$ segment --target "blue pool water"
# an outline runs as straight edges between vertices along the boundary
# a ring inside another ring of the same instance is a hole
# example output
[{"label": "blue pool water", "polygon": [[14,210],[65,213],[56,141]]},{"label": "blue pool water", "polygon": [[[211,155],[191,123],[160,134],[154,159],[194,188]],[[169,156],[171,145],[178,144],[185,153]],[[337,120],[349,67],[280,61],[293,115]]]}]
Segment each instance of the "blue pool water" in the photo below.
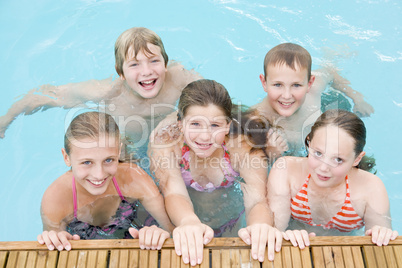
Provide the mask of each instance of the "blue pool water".
[{"label": "blue pool water", "polygon": [[[394,228],[402,234],[402,188],[399,183],[402,177],[400,136],[402,132],[402,81],[399,76],[402,70],[401,2],[394,0],[290,1],[200,0],[196,1],[116,0],[93,1],[89,0],[18,0],[14,1],[0,1],[0,60],[1,66],[0,115],[5,114],[15,98],[40,85],[47,84],[59,85],[93,79],[102,79],[115,75],[113,49],[115,40],[122,31],[135,26],[143,26],[152,29],[161,36],[170,59],[182,62],[185,67],[194,69],[206,78],[214,79],[226,86],[232,97],[246,104],[254,104],[265,96],[257,76],[262,72],[263,57],[269,49],[282,42],[295,42],[305,47],[313,57],[314,70],[329,60],[341,70],[341,74],[349,80],[354,89],[363,93],[368,101],[375,109],[375,113],[369,118],[364,119],[368,129],[368,142],[365,151],[376,156],[378,175],[384,182],[389,194]],[[9,128],[4,139],[0,139],[0,175],[1,179],[0,196],[0,241],[15,241],[35,240],[42,229],[39,207],[42,195],[49,184],[67,169],[62,159],[61,152],[67,111],[58,108],[19,117]]]}]

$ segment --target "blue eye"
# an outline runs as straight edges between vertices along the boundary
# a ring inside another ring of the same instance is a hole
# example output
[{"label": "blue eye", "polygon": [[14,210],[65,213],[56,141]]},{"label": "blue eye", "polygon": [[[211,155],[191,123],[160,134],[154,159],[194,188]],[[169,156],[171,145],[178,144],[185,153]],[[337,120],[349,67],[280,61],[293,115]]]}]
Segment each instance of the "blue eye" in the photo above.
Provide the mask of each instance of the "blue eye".
[{"label": "blue eye", "polygon": [[217,124],[211,124],[211,127],[214,128],[221,127]]},{"label": "blue eye", "polygon": [[281,87],[281,84],[277,83],[272,85],[275,87]]},{"label": "blue eye", "polygon": [[91,163],[91,161],[85,161],[81,164],[88,165],[92,164]]},{"label": "blue eye", "polygon": [[297,87],[302,87],[302,85],[300,84],[294,84],[294,87],[299,88]]},{"label": "blue eye", "polygon": [[114,160],[115,159],[109,158],[104,161],[107,163],[112,163]]},{"label": "blue eye", "polygon": [[193,122],[189,124],[192,126],[199,126],[201,125],[197,122]]}]

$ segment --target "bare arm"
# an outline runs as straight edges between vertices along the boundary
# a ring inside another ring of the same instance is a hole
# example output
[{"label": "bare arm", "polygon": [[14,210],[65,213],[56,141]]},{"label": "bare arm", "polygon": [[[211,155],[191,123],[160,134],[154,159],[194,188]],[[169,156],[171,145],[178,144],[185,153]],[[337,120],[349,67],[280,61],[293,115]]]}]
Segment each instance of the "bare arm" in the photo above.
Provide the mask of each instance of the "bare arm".
[{"label": "bare arm", "polygon": [[389,241],[394,239],[398,236],[398,232],[392,229],[391,223],[390,208],[388,196],[384,185],[380,179],[374,175],[368,173],[367,177],[371,176],[369,186],[366,184],[368,191],[366,194],[366,207],[364,215],[366,234],[372,236],[372,242],[380,246],[384,245],[388,245]]},{"label": "bare arm", "polygon": [[[138,199],[142,203],[144,207],[156,220],[160,224],[162,228],[172,233],[174,227],[170,221],[165,209],[165,205],[163,197],[154,182],[152,178],[143,170],[134,164],[128,164],[127,168],[123,168],[121,174],[123,173],[128,179],[124,185],[130,187],[126,190],[131,194],[133,198]],[[125,164],[120,164],[124,167]]]},{"label": "bare arm", "polygon": [[322,92],[329,83],[332,87],[332,88],[339,91],[343,93],[348,97],[352,99],[354,103],[353,111],[357,114],[362,117],[366,117],[373,113],[374,113],[374,108],[368,103],[364,99],[363,94],[359,92],[352,89],[350,85],[350,81],[340,75],[338,71],[334,68],[329,68],[325,69],[315,70],[316,76],[316,82],[319,83],[321,78],[323,85]]},{"label": "bare arm", "polygon": [[6,114],[0,117],[0,138],[4,138],[4,134],[9,125],[21,114],[28,115],[32,114],[38,111],[43,111],[55,107],[70,108],[80,106],[85,106],[85,103],[89,101],[98,102],[104,99],[110,98],[117,93],[113,87],[114,83],[111,78],[101,80],[93,80],[77,83],[70,83],[65,85],[57,86],[47,84],[35,89],[30,90],[27,94],[23,95],[20,99],[13,103]]},{"label": "bare arm", "polygon": [[277,160],[274,164],[269,174],[267,188],[269,205],[274,217],[273,221],[275,227],[282,231],[285,231],[288,225],[290,219],[291,213],[290,207],[291,205],[290,198],[291,200],[291,195],[289,183],[289,179],[287,177],[288,172],[287,171],[288,163],[286,163],[286,157],[282,157]]},{"label": "bare arm", "polygon": [[[173,223],[176,227],[173,232],[173,237],[176,253],[182,256],[184,263],[191,263],[191,265],[200,264],[203,258],[203,245],[208,243],[213,237],[213,230],[208,226],[202,223],[194,212],[193,206],[190,198],[188,194],[186,186],[183,180],[178,162],[181,156],[180,146],[177,143],[173,145],[159,147],[151,142],[150,145],[149,154],[151,165],[151,172],[154,172],[155,176],[159,181],[159,186],[165,198],[165,202],[166,210]],[[158,140],[157,136],[154,140]]]}]

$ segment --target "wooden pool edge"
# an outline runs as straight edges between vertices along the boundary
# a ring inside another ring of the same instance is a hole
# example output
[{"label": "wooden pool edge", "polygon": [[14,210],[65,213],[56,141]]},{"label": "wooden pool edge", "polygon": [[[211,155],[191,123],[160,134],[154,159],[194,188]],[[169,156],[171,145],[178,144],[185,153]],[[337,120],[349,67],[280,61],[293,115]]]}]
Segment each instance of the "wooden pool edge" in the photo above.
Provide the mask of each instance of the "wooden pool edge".
[{"label": "wooden pool edge", "polygon": [[[108,240],[86,240],[70,241],[71,245],[74,250],[91,249],[140,249],[138,239],[112,239]],[[310,246],[355,246],[374,245],[371,240],[371,236],[319,236],[310,238]],[[47,250],[46,245],[41,245],[36,241],[0,241],[0,251],[27,250]],[[245,243],[238,237],[224,237],[220,238],[215,238],[204,247],[207,248],[221,249],[228,248],[243,248],[250,249],[250,246]],[[169,238],[165,242],[162,249],[170,249],[174,248],[173,239]],[[389,245],[402,245],[402,236],[398,236],[395,240],[390,241]],[[291,246],[291,242],[283,240],[283,246]]]}]

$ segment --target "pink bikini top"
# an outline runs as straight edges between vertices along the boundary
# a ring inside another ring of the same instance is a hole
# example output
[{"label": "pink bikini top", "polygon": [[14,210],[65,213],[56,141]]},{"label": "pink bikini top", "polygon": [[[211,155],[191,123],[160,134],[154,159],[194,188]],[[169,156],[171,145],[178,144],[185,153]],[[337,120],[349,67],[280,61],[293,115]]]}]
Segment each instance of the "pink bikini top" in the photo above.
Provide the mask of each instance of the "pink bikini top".
[{"label": "pink bikini top", "polygon": [[230,187],[239,175],[239,173],[234,170],[231,165],[230,160],[229,152],[225,146],[225,142],[221,145],[224,150],[224,154],[222,164],[223,168],[224,178],[220,185],[216,186],[211,182],[205,185],[205,187],[202,186],[192,178],[189,159],[190,157],[190,149],[188,145],[184,142],[182,149],[182,158],[180,162],[181,171],[183,179],[186,185],[191,187],[198,191],[203,192],[211,192],[216,189],[224,187],[225,188]]}]

